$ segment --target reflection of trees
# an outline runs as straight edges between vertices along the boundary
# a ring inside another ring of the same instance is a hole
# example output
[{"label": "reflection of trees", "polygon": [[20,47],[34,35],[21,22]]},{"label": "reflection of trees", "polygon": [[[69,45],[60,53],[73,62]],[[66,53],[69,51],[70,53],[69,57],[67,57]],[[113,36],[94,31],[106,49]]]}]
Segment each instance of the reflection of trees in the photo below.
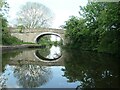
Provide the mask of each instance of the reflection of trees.
[{"label": "reflection of trees", "polygon": [[43,66],[33,65],[23,65],[19,67],[15,67],[15,69],[14,74],[16,78],[17,76],[19,86],[21,86],[25,88],[39,87],[40,86],[44,84],[48,81],[51,76],[51,74],[50,70]]},{"label": "reflection of trees", "polygon": [[[13,58],[19,54],[23,52],[18,50],[17,51],[5,51],[5,52],[4,51],[2,52],[2,69],[4,69],[5,66],[9,62],[10,58]],[[3,71],[4,71],[4,70]]]},{"label": "reflection of trees", "polygon": [[19,54],[23,52],[24,51],[18,51],[20,50],[14,51],[16,50],[12,51],[8,51],[2,52],[2,70],[4,73],[4,69],[6,68],[4,68],[7,63],[8,65],[8,63],[11,57],[12,58],[13,58]]},{"label": "reflection of trees", "polygon": [[7,77],[6,78],[4,74],[5,68],[5,67],[8,63],[11,57],[12,58],[13,58],[17,55],[23,52],[21,51],[17,51],[19,50],[15,51],[9,51],[11,52],[7,51],[3,51],[2,54],[2,69],[1,67],[2,71],[2,74],[0,76],[0,88],[5,88],[6,86],[6,82],[8,78]]},{"label": "reflection of trees", "polygon": [[7,78],[3,77],[5,76],[0,75],[0,89],[1,90],[1,88],[6,88],[6,82]]},{"label": "reflection of trees", "polygon": [[51,46],[48,47],[39,49],[38,51],[37,49],[38,53],[40,53],[41,56],[46,57],[50,54],[50,50]]},{"label": "reflection of trees", "polygon": [[120,87],[119,84],[120,79],[119,72],[119,66],[117,62],[118,60],[112,57],[112,56],[101,54],[97,54],[93,53],[85,52],[80,53],[72,51],[73,52],[68,54],[70,55],[66,58],[65,59],[65,71],[64,69],[65,73],[64,76],[68,78],[69,80],[68,82],[80,81],[82,82],[80,86],[78,87],[83,88],[96,88],[96,87],[98,88],[102,87],[106,88],[115,87]]}]

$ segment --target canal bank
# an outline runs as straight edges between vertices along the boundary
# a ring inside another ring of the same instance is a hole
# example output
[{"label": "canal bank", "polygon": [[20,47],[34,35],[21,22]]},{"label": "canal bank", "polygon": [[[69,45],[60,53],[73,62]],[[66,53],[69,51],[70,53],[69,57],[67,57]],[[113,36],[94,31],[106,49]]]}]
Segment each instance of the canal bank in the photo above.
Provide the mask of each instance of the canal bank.
[{"label": "canal bank", "polygon": [[10,45],[6,46],[4,45],[3,47],[1,44],[0,49],[1,50],[11,50],[18,49],[31,48],[44,48],[46,46],[42,46],[35,44],[23,44],[21,45],[12,45],[8,46]]}]

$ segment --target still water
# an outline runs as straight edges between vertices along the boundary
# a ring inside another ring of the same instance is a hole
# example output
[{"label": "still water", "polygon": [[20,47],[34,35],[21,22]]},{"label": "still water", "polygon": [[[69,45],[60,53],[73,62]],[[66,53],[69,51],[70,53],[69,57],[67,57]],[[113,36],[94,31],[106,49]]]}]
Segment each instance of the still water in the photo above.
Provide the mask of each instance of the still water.
[{"label": "still water", "polygon": [[93,52],[81,52],[77,50],[65,50],[61,48],[59,47],[61,46],[56,46],[52,45],[54,46],[38,49],[30,49],[22,50],[6,51],[8,52],[3,51],[2,56],[2,69],[0,72],[0,87],[13,88],[77,88],[75,89],[84,88],[120,88],[120,73],[119,69],[120,67],[118,61],[120,61],[116,58],[110,55],[97,53]]}]

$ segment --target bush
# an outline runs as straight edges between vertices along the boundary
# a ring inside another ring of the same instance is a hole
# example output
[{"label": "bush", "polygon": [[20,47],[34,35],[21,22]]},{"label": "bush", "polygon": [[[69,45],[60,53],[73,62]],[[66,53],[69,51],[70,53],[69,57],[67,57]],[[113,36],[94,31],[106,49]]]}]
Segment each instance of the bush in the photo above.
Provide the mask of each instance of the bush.
[{"label": "bush", "polygon": [[2,39],[2,44],[5,45],[11,45],[22,44],[23,42],[17,38],[12,36],[8,34],[3,34]]}]

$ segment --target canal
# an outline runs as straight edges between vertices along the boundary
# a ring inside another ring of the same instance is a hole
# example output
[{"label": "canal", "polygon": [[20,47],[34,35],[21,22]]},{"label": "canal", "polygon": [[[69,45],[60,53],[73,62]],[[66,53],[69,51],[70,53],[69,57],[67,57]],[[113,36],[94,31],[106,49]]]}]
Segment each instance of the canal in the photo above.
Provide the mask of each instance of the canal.
[{"label": "canal", "polygon": [[118,58],[116,58],[110,55],[101,53],[90,52],[86,51],[70,50],[65,50],[59,46],[55,46],[53,45],[48,47],[36,49],[23,49],[19,50],[3,51],[2,54],[2,68],[0,72],[0,87],[7,88],[77,88],[75,89],[84,88],[120,88],[120,73],[119,69],[120,67],[118,62]]}]

